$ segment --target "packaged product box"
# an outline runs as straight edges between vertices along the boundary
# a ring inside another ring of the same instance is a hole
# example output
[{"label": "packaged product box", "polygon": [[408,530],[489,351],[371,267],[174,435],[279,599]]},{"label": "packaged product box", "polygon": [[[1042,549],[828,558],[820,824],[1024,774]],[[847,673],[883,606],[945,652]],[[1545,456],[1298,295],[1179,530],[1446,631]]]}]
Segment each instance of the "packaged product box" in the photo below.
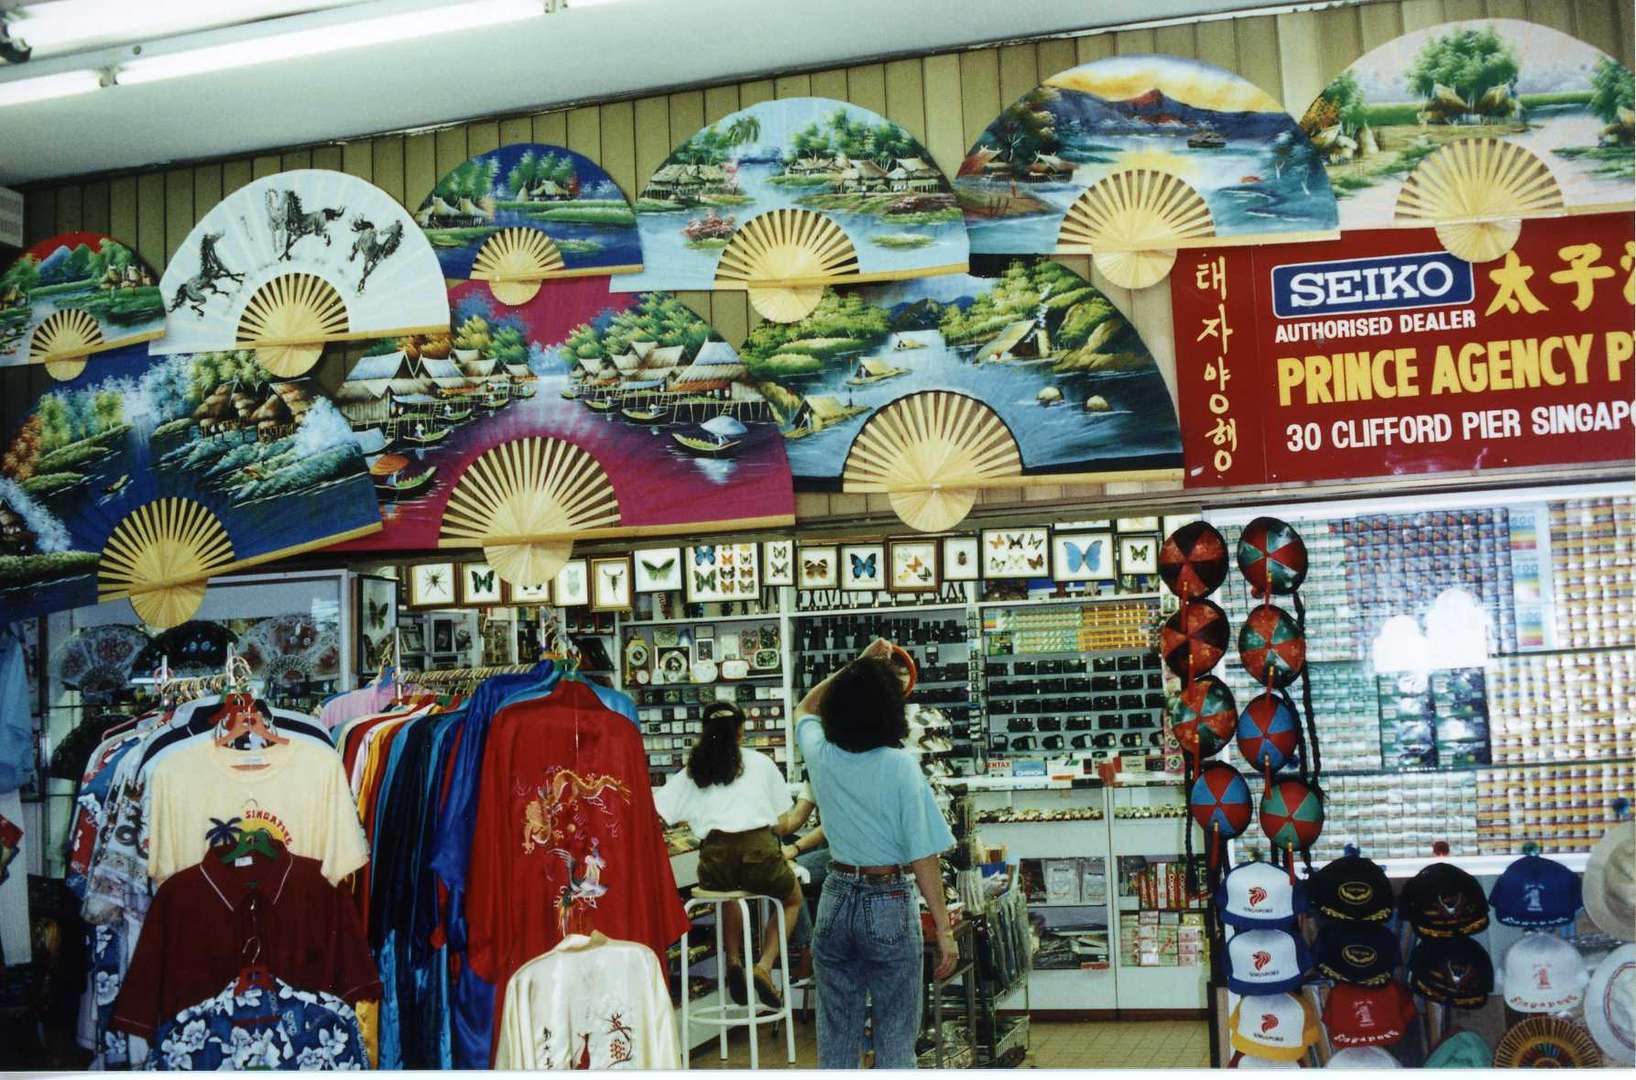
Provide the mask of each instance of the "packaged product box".
[{"label": "packaged product box", "polygon": [[1083,858],[1079,860],[1080,878],[1079,894],[1081,903],[1102,905],[1106,903],[1107,895],[1107,881],[1104,861],[1100,858]]},{"label": "packaged product box", "polygon": [[1079,902],[1080,897],[1079,880],[1079,867],[1077,859],[1048,859],[1043,861],[1045,901],[1054,904],[1071,904]]}]

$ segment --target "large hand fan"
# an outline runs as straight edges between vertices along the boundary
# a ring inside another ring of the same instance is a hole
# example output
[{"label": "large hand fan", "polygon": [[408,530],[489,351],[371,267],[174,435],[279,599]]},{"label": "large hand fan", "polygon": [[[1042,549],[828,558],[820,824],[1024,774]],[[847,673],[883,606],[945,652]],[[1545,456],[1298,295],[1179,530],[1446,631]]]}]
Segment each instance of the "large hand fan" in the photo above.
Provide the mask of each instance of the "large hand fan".
[{"label": "large hand fan", "polygon": [[1054,75],[1010,105],[984,130],[963,161],[953,186],[967,222],[973,254],[1090,254],[1099,270],[1123,288],[1144,288],[1168,275],[1177,249],[1335,238],[1337,221],[1334,197],[1311,143],[1275,100],[1243,77],[1197,60],[1141,54],[1094,61]]},{"label": "large hand fan", "polygon": [[636,206],[645,270],[617,281],[622,289],[746,290],[755,309],[771,321],[790,322],[810,314],[830,284],[904,279],[966,272],[967,235],[947,181],[924,148],[898,125],[856,105],[823,98],[792,98],[765,102],[730,115],[700,131],[678,146],[639,191]]},{"label": "large hand fan", "polygon": [[416,223],[389,195],[360,178],[329,170],[293,170],[256,180],[226,197],[198,222],[166,269],[160,286],[167,312],[166,334],[151,349],[164,354],[254,348],[259,362],[272,374],[286,378],[301,374],[316,362],[326,342],[405,334],[442,332],[448,325],[447,297],[438,260]]},{"label": "large hand fan", "polygon": [[25,250],[0,277],[0,367],[41,362],[53,379],[70,380],[82,372],[88,356],[161,337],[165,331],[164,307],[154,273],[125,245],[103,234],[80,232],[56,235]]},{"label": "large hand fan", "polygon": [[209,577],[380,529],[380,519],[357,440],[339,411],[304,382],[276,381],[250,351],[180,355],[159,360],[137,345],[104,354],[82,374],[41,395],[29,405],[0,462],[0,604],[7,617],[24,617],[128,596],[144,621],[162,628],[182,623],[199,607]]},{"label": "large hand fan", "polygon": [[503,578],[516,586],[548,582],[568,557],[574,539],[615,536],[686,534],[792,523],[795,499],[774,408],[734,351],[677,298],[667,293],[612,294],[604,277],[546,281],[534,298],[514,307],[499,304],[485,281],[452,285],[453,333],[386,341],[370,347],[335,393],[339,408],[366,449],[384,508],[385,530],[350,546],[372,550],[417,551],[435,547],[481,549]]},{"label": "large hand fan", "polygon": [[537,294],[542,281],[561,277],[636,272],[642,268],[641,242],[632,208],[613,180],[592,160],[558,145],[513,143],[469,159],[442,176],[414,216],[436,252],[446,279],[487,281],[495,298],[508,306],[524,303]]},{"label": "large hand fan", "polygon": [[1447,23],[1413,31],[1373,49],[1334,78],[1307,109],[1300,123],[1322,156],[1339,201],[1343,229],[1434,226],[1444,247],[1464,260],[1485,263],[1511,250],[1524,219],[1632,208],[1632,73],[1623,64],[1585,43],[1548,27],[1508,18]]}]

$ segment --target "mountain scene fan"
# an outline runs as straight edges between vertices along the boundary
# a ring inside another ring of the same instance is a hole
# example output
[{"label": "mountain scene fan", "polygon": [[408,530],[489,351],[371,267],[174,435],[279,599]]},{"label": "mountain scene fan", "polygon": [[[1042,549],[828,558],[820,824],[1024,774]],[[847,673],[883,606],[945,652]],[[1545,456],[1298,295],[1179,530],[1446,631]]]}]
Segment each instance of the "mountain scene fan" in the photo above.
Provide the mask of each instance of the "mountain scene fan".
[{"label": "mountain scene fan", "polygon": [[603,276],[545,281],[535,297],[517,306],[499,303],[486,281],[456,282],[449,291],[453,330],[371,342],[334,394],[337,409],[363,447],[384,517],[384,530],[346,546],[371,551],[423,551],[437,546],[483,548],[505,580],[526,584],[578,537],[679,534],[789,524],[795,501],[774,407],[733,349],[676,297],[667,293],[615,294]]},{"label": "mountain scene fan", "polygon": [[475,156],[444,174],[413,216],[436,252],[445,279],[487,281],[495,298],[505,305],[522,304],[538,293],[542,281],[560,277],[637,272],[642,268],[641,240],[632,208],[616,184],[595,162],[562,146],[518,142]]},{"label": "mountain scene fan", "polygon": [[77,232],[57,235],[27,248],[0,276],[0,366],[39,363],[54,379],[68,380],[82,373],[88,356],[159,338],[165,331],[165,312],[155,275],[127,245],[99,233]]},{"label": "mountain scene fan", "polygon": [[7,618],[20,618],[129,596],[144,621],[163,628],[186,620],[202,598],[205,581],[212,576],[378,530],[380,515],[357,439],[341,413],[306,381],[278,380],[248,350],[153,357],[138,344],[99,355],[79,376],[54,386],[28,403],[0,458],[0,600]]},{"label": "mountain scene fan", "polygon": [[1338,198],[1343,229],[1434,227],[1446,250],[1471,262],[1486,262],[1510,252],[1524,219],[1631,209],[1633,160],[1632,71],[1618,60],[1560,31],[1520,20],[1490,19],[1446,23],[1407,33],[1372,50],[1334,78],[1307,109],[1300,122],[1321,155]]},{"label": "mountain scene fan", "polygon": [[1308,138],[1272,97],[1240,76],[1199,61],[1155,54],[1104,59],[1059,72],[1005,108],[970,148],[954,181],[954,192],[965,217],[973,254],[1088,254],[1111,282],[1125,288],[1145,288],[1168,276],[1178,248],[1334,238],[1337,222],[1336,204],[1320,159]]},{"label": "mountain scene fan", "polygon": [[167,267],[159,287],[166,310],[165,335],[150,347],[161,354],[253,348],[267,371],[286,379],[304,373],[317,361],[326,342],[444,331],[448,324],[447,298],[438,259],[417,224],[389,195],[364,180],[329,170],[294,170],[258,179],[226,197],[199,220]]},{"label": "mountain scene fan", "polygon": [[772,321],[790,322],[812,313],[828,284],[893,280],[966,272],[967,235],[947,181],[924,147],[898,125],[870,111],[845,102],[819,98],[788,98],[756,104],[711,124],[674,149],[638,192],[636,211],[645,268],[640,274],[619,277],[615,286],[622,289],[744,290],[757,311]]}]

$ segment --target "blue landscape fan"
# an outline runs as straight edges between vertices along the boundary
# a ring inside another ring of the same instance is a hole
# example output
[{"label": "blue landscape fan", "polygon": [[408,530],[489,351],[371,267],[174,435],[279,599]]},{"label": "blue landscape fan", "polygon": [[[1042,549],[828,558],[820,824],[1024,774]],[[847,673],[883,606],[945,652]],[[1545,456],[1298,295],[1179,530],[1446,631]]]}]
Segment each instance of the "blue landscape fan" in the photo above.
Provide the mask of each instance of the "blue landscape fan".
[{"label": "blue landscape fan", "polygon": [[1123,288],[1144,288],[1166,278],[1178,249],[1336,238],[1337,214],[1329,180],[1309,139],[1273,98],[1239,75],[1197,60],[1156,54],[1107,58],[1057,73],[1007,107],[979,136],[962,163],[953,186],[976,254],[1090,254],[1101,273]]},{"label": "blue landscape fan", "polygon": [[53,379],[68,380],[80,375],[89,356],[161,337],[165,330],[165,311],[153,271],[125,244],[99,233],[78,232],[55,235],[28,248],[0,276],[0,367],[38,362]]}]

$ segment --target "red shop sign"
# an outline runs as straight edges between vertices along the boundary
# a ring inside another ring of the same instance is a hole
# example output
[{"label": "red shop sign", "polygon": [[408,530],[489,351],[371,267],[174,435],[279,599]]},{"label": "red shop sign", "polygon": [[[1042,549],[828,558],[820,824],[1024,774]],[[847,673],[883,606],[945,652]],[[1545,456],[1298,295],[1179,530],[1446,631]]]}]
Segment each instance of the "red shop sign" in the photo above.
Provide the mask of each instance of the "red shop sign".
[{"label": "red shop sign", "polygon": [[1512,253],[1486,264],[1467,264],[1444,251],[1432,230],[1379,230],[1350,233],[1333,242],[1182,252],[1170,276],[1187,487],[1237,486],[1505,467],[1624,461],[1633,457],[1633,321],[1636,315],[1636,230],[1628,213],[1528,221]]}]

